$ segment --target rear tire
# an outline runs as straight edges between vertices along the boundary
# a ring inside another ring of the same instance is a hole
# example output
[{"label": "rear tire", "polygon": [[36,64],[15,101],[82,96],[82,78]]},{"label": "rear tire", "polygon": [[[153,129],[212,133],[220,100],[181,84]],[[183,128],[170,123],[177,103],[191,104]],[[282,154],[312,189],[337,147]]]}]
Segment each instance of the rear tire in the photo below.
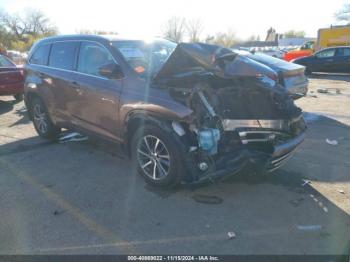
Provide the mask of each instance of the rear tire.
[{"label": "rear tire", "polygon": [[33,119],[34,126],[39,136],[45,138],[45,139],[56,140],[61,131],[61,129],[53,124],[51,120],[47,109],[43,102],[40,98],[34,97],[31,103],[31,111]]},{"label": "rear tire", "polygon": [[18,102],[22,101],[24,97],[23,92],[22,92],[20,93],[19,93],[15,95],[14,96],[14,97],[16,101],[17,102]]},{"label": "rear tire", "polygon": [[148,184],[157,187],[169,188],[178,185],[182,179],[184,174],[183,162],[181,151],[181,147],[176,142],[175,134],[169,132],[155,125],[146,125],[142,128],[139,128],[134,135],[131,142],[131,149],[133,165],[137,167],[138,172],[141,174]]}]

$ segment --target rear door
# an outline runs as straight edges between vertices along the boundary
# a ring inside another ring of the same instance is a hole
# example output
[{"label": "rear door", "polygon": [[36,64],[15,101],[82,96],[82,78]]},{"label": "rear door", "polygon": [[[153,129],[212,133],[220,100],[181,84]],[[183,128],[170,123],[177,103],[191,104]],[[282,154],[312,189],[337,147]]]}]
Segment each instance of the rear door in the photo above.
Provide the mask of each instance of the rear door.
[{"label": "rear door", "polygon": [[316,54],[315,55],[316,58],[313,65],[312,71],[329,72],[333,72],[335,68],[335,49],[333,48],[328,48],[330,49],[323,50],[319,52]]},{"label": "rear door", "polygon": [[74,84],[75,78],[75,73],[74,73],[79,45],[79,41],[61,41],[52,43],[48,65],[49,68],[45,71],[46,76],[44,81],[46,81],[49,88],[49,94],[52,98],[51,100],[54,104],[55,111],[54,113],[59,122],[68,123],[72,123],[72,115],[74,102],[77,97]]},{"label": "rear door", "polygon": [[77,66],[77,76],[74,84],[75,86],[75,97],[72,109],[72,114],[81,127],[98,134],[114,139],[118,139],[117,134],[117,118],[119,99],[122,88],[122,80],[109,79],[99,74],[99,70],[101,66],[109,64],[117,63],[107,48],[100,43],[88,41],[82,41],[80,47]]}]

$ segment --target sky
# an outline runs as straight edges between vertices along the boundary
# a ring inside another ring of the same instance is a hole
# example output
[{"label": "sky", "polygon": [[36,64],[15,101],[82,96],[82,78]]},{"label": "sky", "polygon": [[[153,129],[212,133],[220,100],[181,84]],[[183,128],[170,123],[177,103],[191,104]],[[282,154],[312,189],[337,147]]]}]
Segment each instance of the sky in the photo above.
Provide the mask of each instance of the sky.
[{"label": "sky", "polygon": [[261,40],[265,39],[267,29],[273,26],[279,34],[292,29],[306,31],[306,36],[317,37],[317,29],[337,24],[333,14],[346,3],[350,3],[350,0],[242,0],[238,1],[230,0],[110,0],[0,0],[0,9],[10,13],[21,13],[28,9],[37,9],[43,11],[58,28],[61,34],[73,34],[82,29],[111,31],[115,31],[123,35],[132,35],[145,37],[152,36],[160,36],[165,23],[171,16],[180,16],[189,19],[199,19],[203,21],[204,29],[202,37],[220,32],[233,31],[241,39],[247,38],[253,35],[260,35]]}]

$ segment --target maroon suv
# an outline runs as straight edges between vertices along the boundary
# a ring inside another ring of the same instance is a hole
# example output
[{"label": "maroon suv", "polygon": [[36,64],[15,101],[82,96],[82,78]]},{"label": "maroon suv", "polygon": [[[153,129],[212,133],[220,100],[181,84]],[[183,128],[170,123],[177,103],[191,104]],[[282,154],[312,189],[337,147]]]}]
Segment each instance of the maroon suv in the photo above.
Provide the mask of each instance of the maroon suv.
[{"label": "maroon suv", "polygon": [[304,138],[305,125],[301,110],[296,107],[284,88],[276,82],[276,72],[264,65],[219,46],[203,44],[178,44],[162,39],[154,39],[150,41],[112,37],[76,35],[47,38],[36,43],[31,51],[25,69],[25,102],[30,116],[39,135],[45,138],[56,139],[62,128],[73,129],[86,134],[98,136],[124,145],[130,154],[134,164],[147,182],[157,186],[172,186],[182,182],[196,182],[216,179],[235,173],[245,167],[251,167],[260,170],[272,171],[284,164]]}]

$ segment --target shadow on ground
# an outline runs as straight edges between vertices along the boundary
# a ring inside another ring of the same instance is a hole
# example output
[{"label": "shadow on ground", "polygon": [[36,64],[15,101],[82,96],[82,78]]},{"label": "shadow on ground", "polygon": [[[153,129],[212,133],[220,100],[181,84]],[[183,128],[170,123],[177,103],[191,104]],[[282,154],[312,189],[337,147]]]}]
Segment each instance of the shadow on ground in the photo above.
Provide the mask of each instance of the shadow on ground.
[{"label": "shadow on ground", "polygon": [[0,115],[11,111],[12,110],[15,103],[13,102],[15,101],[4,101],[0,100]]},{"label": "shadow on ground", "polygon": [[23,107],[15,110],[14,114],[18,117],[19,117],[19,120],[18,120],[9,126],[12,127],[18,125],[27,124],[31,121],[30,120],[28,116],[27,110],[24,105]]}]

